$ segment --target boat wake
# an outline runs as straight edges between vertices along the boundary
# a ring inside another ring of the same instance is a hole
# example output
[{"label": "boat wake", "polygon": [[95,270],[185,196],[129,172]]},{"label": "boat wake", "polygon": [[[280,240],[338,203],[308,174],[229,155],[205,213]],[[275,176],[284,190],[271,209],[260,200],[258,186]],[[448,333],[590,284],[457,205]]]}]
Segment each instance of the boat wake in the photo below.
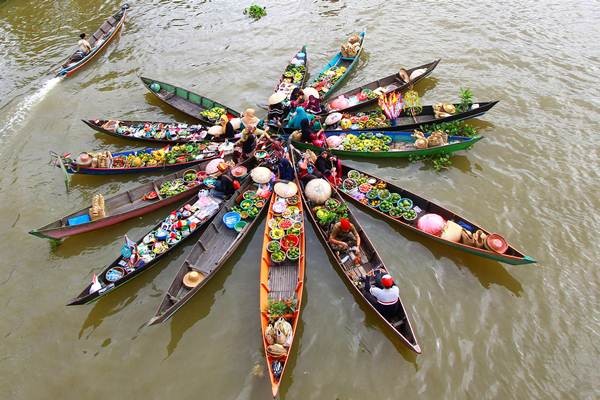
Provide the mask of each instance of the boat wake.
[{"label": "boat wake", "polygon": [[[7,112],[8,118],[6,121],[0,121],[0,143],[6,139],[11,132],[15,132],[23,123],[32,109],[43,100],[46,96],[62,79],[61,77],[55,77],[46,82],[38,91],[27,97],[22,101],[16,105],[14,112]],[[9,106],[10,103],[6,105]]]}]

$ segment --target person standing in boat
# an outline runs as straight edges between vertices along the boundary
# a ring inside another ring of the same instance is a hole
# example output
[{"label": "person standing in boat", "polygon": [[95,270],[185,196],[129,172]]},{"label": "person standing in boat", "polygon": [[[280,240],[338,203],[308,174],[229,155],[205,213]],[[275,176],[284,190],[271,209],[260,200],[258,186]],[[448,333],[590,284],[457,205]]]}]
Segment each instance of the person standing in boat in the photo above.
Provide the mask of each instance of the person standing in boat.
[{"label": "person standing in boat", "polygon": [[365,285],[364,287],[365,295],[374,307],[387,319],[393,317],[398,314],[399,300],[399,289],[395,284],[393,279],[389,274],[384,273],[380,270],[376,270],[374,275],[376,284],[378,286],[371,287],[370,278],[367,276],[363,278]]}]

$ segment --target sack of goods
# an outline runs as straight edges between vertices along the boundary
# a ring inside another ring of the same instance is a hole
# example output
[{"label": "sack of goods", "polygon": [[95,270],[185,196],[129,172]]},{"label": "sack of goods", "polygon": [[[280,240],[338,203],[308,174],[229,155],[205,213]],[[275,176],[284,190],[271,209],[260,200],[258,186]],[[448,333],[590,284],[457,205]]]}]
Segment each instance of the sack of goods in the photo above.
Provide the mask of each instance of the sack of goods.
[{"label": "sack of goods", "polygon": [[436,119],[448,117],[456,113],[456,109],[454,105],[453,104],[441,103],[434,103],[433,108],[434,114]]},{"label": "sack of goods", "polygon": [[351,58],[356,56],[361,46],[360,42],[360,38],[357,34],[350,36],[347,42],[341,45],[341,52],[343,57]]},{"label": "sack of goods", "polygon": [[89,210],[89,214],[92,221],[98,220],[106,217],[105,206],[104,198],[102,194],[97,194],[93,196],[92,202],[92,206]]}]

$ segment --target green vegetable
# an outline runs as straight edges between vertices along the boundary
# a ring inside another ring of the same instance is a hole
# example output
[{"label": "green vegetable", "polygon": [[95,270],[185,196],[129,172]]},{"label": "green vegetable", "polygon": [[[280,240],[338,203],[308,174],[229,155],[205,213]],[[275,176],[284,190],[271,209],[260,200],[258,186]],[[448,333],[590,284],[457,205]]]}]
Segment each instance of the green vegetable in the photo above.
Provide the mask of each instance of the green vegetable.
[{"label": "green vegetable", "polygon": [[257,20],[267,15],[266,8],[267,7],[262,7],[256,4],[253,4],[245,9],[244,10],[244,15],[248,15],[249,16],[255,20]]}]

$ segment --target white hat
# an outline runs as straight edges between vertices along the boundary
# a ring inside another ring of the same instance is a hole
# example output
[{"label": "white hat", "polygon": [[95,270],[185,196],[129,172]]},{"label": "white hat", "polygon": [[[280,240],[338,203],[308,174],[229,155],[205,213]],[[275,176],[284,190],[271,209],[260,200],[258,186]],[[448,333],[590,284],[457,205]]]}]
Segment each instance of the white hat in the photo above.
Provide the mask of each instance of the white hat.
[{"label": "white hat", "polygon": [[325,120],[325,125],[331,125],[335,124],[341,120],[342,119],[342,115],[343,114],[335,112],[337,113],[332,113],[327,116]]},{"label": "white hat", "polygon": [[272,105],[281,103],[287,97],[285,93],[279,91],[274,93],[269,97],[268,102],[269,105]]},{"label": "white hat", "polygon": [[311,87],[307,87],[303,89],[302,89],[304,93],[306,99],[310,98],[309,97],[309,96],[313,96],[318,99],[320,98],[318,91],[315,88]]}]

